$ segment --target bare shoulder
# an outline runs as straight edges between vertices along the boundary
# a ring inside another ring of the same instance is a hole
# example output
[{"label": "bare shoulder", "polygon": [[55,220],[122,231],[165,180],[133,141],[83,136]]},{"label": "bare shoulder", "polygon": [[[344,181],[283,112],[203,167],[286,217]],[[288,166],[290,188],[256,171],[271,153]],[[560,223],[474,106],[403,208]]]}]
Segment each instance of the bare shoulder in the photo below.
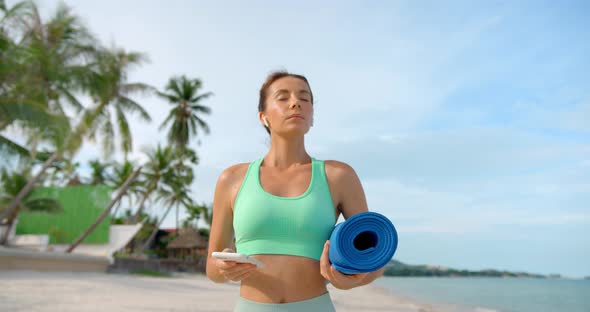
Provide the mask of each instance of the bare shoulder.
[{"label": "bare shoulder", "polygon": [[349,165],[347,163],[335,160],[324,160],[326,175],[334,181],[339,181],[343,179],[348,179],[353,178],[357,176],[355,170]]},{"label": "bare shoulder", "polygon": [[331,190],[333,193],[337,206],[342,213],[345,219],[346,219],[353,215],[363,212],[368,211],[365,195],[360,180],[355,171],[351,166],[344,162],[333,160],[324,160],[326,175]]},{"label": "bare shoulder", "polygon": [[218,202],[225,202],[229,208],[233,210],[233,205],[237,194],[244,179],[248,169],[249,163],[240,163],[231,166],[223,170],[218,179],[216,187],[216,197]]},{"label": "bare shoulder", "polygon": [[231,184],[237,180],[243,180],[248,168],[249,163],[241,163],[230,166],[224,169],[220,175],[218,180],[220,184]]}]

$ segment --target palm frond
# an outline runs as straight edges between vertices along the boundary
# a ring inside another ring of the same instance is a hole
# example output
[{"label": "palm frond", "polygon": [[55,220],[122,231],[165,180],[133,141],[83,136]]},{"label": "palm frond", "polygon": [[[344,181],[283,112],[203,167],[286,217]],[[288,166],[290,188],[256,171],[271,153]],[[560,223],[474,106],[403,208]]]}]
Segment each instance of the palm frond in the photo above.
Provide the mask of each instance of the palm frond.
[{"label": "palm frond", "polygon": [[120,93],[126,95],[132,94],[149,95],[155,94],[158,91],[154,87],[144,83],[126,83],[120,87]]},{"label": "palm frond", "polygon": [[207,134],[211,133],[210,132],[209,125],[208,127],[207,123],[200,118],[196,116],[195,115],[195,119],[199,125],[205,132]]},{"label": "palm frond", "polygon": [[29,150],[15,142],[0,134],[0,155],[2,158],[10,156],[24,157],[28,157],[30,154]]},{"label": "palm frond", "polygon": [[201,105],[195,104],[197,105],[192,105],[190,106],[191,110],[198,112],[204,113],[205,114],[209,114],[211,113],[211,109],[209,107]]},{"label": "palm frond", "polygon": [[180,100],[181,99],[177,96],[173,94],[164,93],[159,91],[155,94],[162,98],[166,100],[171,104],[176,105]]},{"label": "palm frond", "polygon": [[164,127],[172,120],[177,116],[179,108],[177,107],[176,107],[172,109],[167,117],[162,123],[159,127],[159,130],[163,130]]},{"label": "palm frond", "polygon": [[74,108],[75,112],[77,113],[81,112],[84,108],[84,107],[68,89],[60,86],[58,86],[59,91],[61,95],[65,98],[66,102],[69,103],[72,108]]},{"label": "palm frond", "polygon": [[191,97],[189,101],[189,102],[193,103],[197,103],[210,97],[214,95],[212,92],[208,92],[203,94],[198,95],[195,97]]},{"label": "palm frond", "polygon": [[116,106],[116,117],[121,143],[122,150],[124,155],[128,155],[132,150],[132,137],[130,131],[129,125],[127,119],[120,106]]},{"label": "palm frond", "polygon": [[188,120],[189,124],[189,128],[191,129],[191,133],[192,135],[196,135],[197,133],[197,128],[195,118],[196,120],[196,116],[193,116]]},{"label": "palm frond", "polygon": [[182,78],[176,77],[172,77],[169,81],[165,88],[165,90],[169,91],[174,95],[179,98],[183,98],[183,93],[182,89],[180,85],[180,79]]},{"label": "palm frond", "polygon": [[31,212],[38,212],[55,213],[62,212],[63,208],[60,202],[57,200],[49,198],[39,198],[26,201],[23,206],[23,210]]},{"label": "palm frond", "polygon": [[105,118],[99,130],[100,132],[102,143],[102,149],[103,155],[105,159],[109,159],[113,153],[114,149],[114,135],[115,137],[113,126],[109,118]]},{"label": "palm frond", "polygon": [[16,121],[20,121],[31,127],[45,127],[51,125],[53,121],[50,113],[48,112],[45,104],[35,100],[31,99],[0,98],[0,130],[3,129],[10,124]]},{"label": "palm frond", "polygon": [[13,6],[11,8],[7,8],[4,0],[0,1],[0,5],[4,14],[0,20],[0,26],[10,22],[10,20],[16,19],[17,21],[22,23],[22,17],[28,15],[31,9],[31,6],[34,5],[33,3],[28,1],[24,1],[17,3]]},{"label": "palm frond", "polygon": [[122,107],[121,108],[128,112],[133,113],[137,113],[141,119],[147,122],[151,122],[151,118],[149,114],[141,105],[129,98],[124,96],[119,96],[117,100],[118,104]]}]

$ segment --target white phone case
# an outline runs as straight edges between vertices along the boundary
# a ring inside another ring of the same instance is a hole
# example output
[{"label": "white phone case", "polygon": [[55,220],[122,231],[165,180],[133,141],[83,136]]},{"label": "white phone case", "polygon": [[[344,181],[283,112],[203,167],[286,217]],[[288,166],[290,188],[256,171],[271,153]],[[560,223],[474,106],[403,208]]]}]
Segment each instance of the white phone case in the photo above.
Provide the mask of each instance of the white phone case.
[{"label": "white phone case", "polygon": [[250,263],[254,264],[259,268],[264,268],[264,264],[258,260],[252,257],[250,257],[246,255],[238,253],[226,252],[212,252],[212,256],[218,259],[230,261],[234,261],[240,263]]}]

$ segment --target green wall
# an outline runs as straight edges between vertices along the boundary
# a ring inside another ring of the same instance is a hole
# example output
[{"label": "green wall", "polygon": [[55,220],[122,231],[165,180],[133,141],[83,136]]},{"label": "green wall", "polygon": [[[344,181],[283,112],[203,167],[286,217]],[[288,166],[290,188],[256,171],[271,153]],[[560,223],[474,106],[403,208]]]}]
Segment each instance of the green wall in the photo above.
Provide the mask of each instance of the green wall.
[{"label": "green wall", "polygon": [[[112,189],[104,185],[77,185],[79,186],[56,187],[42,187],[34,189],[30,198],[48,197],[56,199],[61,202],[64,212],[55,214],[34,212],[36,213],[24,212],[19,213],[19,220],[16,230],[16,235],[29,234],[50,234],[50,244],[62,243],[64,244],[71,243],[79,237],[89,226],[95,222],[98,217],[110,202]],[[108,243],[109,237],[109,226],[111,221],[109,214],[83,242],[91,244],[101,244]]]}]

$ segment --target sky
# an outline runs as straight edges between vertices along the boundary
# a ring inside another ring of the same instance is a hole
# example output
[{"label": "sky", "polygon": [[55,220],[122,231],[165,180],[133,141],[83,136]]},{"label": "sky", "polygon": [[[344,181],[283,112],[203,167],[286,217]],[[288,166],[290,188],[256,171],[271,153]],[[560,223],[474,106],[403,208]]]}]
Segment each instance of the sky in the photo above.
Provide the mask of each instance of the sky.
[{"label": "sky", "polygon": [[[258,90],[268,73],[283,69],[308,76],[314,95],[314,126],[306,136],[306,149],[315,158],[340,160],[352,166],[361,180],[370,210],[384,214],[394,223],[400,237],[395,259],[412,264],[427,264],[474,270],[490,268],[546,274],[557,273],[570,277],[590,276],[590,78],[589,1],[270,1],[165,1],[103,1],[65,1],[103,43],[148,54],[150,62],[132,72],[129,80],[145,82],[162,90],[170,77],[183,74],[203,80],[203,89],[215,95],[202,103],[212,108],[212,115],[204,117],[212,133],[192,142],[200,158],[191,195],[197,202],[212,203],[216,179],[225,167],[263,157],[271,144],[257,117]],[[143,161],[142,147],[165,143],[165,132],[157,130],[172,106],[159,98],[137,97],[153,118],[151,125],[132,118],[134,150],[130,158]],[[76,157],[82,164],[100,154],[98,148],[87,142]],[[55,10],[58,1],[37,1],[45,15]],[[164,227],[175,227],[172,213],[164,222]],[[155,213],[163,213],[162,207],[153,207]],[[113,156],[122,160],[120,151]]]}]

